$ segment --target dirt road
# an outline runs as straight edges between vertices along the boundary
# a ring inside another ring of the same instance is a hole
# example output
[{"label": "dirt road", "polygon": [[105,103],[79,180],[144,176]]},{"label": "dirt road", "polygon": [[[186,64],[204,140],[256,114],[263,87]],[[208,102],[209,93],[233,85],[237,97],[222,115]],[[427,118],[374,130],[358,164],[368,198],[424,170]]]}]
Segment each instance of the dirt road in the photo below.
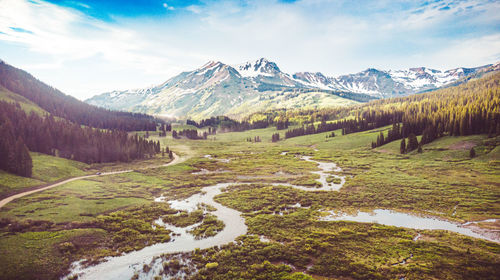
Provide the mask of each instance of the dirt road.
[{"label": "dirt road", "polygon": [[[14,200],[19,198],[49,189],[74,181],[93,177],[111,175],[131,172],[135,170],[129,169],[131,170],[125,170],[109,172],[104,172],[98,175],[99,174],[88,175],[71,178],[63,181],[46,186],[41,188],[20,193],[11,196],[4,199],[0,201],[0,208],[4,207],[5,205]],[[140,170],[149,169],[168,166],[177,164],[184,161],[185,159],[178,156],[177,154],[173,153],[173,157],[174,157],[172,161],[168,163],[163,165],[159,165],[140,168]]]}]

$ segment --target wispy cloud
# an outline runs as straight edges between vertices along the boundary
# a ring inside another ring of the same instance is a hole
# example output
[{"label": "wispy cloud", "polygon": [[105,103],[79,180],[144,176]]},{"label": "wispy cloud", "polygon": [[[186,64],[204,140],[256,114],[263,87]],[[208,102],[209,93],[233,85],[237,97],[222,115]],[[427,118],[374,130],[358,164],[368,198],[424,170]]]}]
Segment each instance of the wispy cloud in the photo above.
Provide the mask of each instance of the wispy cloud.
[{"label": "wispy cloud", "polygon": [[168,3],[163,3],[163,7],[168,10],[172,11],[176,9],[172,6],[169,6]]},{"label": "wispy cloud", "polygon": [[191,5],[186,7],[186,10],[191,12],[195,14],[200,14],[201,12],[201,7],[197,5]]},{"label": "wispy cloud", "polygon": [[[111,24],[88,16],[75,10],[40,1],[29,1],[1,0],[0,5],[0,41],[21,44],[31,52],[44,56],[47,62],[24,65],[18,65],[28,69],[41,70],[62,68],[74,61],[86,59],[96,59],[96,67],[107,67],[105,63],[112,64],[114,69],[118,67],[132,69],[137,72],[148,73],[155,76],[158,82],[182,70],[182,60],[200,59],[197,54],[185,52],[170,45],[159,46],[146,38],[141,37],[140,31],[129,28],[123,28],[116,24]],[[144,81],[127,82],[125,78],[123,83],[116,83],[112,86],[120,88],[133,85],[144,85]],[[87,91],[79,85],[75,85],[76,90],[70,90],[70,93],[75,93],[85,96],[97,93]],[[66,73],[71,76],[71,68]],[[181,62],[175,58],[180,56]],[[57,87],[58,81],[53,82]]]},{"label": "wispy cloud", "polygon": [[[368,67],[389,68],[403,68],[415,66],[427,66],[443,69],[461,66],[473,66],[494,62],[500,58],[500,3],[496,1],[465,0],[461,1],[345,1],[317,0],[287,1],[206,1],[190,4],[167,0],[159,3],[157,7],[164,15],[126,17],[109,14],[113,21],[91,17],[85,10],[92,10],[91,5],[77,10],[37,0],[0,0],[0,49],[4,53],[2,58],[41,76],[69,93],[84,97],[111,89],[122,89],[162,82],[172,75],[199,65],[210,59],[234,63],[263,56],[276,61],[283,70],[291,72],[300,71],[320,71],[330,75],[342,74],[361,70]],[[16,51],[8,47],[13,44],[23,47]],[[25,61],[26,57],[35,57],[36,62]]]}]

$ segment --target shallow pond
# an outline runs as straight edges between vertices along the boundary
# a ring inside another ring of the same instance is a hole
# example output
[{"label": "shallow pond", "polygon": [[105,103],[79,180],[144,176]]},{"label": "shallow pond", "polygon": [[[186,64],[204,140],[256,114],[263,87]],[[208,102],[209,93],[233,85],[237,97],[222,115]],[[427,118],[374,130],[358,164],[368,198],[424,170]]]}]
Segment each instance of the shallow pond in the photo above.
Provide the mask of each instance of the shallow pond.
[{"label": "shallow pond", "polygon": [[469,222],[464,224],[455,223],[448,221],[430,217],[424,217],[383,209],[377,209],[372,212],[359,212],[354,215],[343,213],[337,213],[333,211],[329,211],[330,215],[320,218],[320,220],[327,221],[349,221],[369,223],[377,223],[385,225],[416,229],[427,230],[446,230],[472,237],[497,242],[499,242],[498,238],[476,229],[465,227],[473,223]]}]

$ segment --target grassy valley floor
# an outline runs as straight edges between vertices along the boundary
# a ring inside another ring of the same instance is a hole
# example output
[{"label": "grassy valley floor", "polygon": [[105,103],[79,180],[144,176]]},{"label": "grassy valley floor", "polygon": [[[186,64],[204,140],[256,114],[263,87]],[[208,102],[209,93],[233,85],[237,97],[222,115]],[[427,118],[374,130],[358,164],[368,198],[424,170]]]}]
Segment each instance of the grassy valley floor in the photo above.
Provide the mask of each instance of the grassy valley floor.
[{"label": "grassy valley floor", "polygon": [[[489,138],[485,135],[457,137],[444,137],[424,146],[422,153],[399,154],[399,140],[371,150],[370,145],[381,129],[342,136],[340,131],[335,131],[337,137],[326,138],[327,133],[298,137],[271,143],[271,136],[277,129],[271,128],[215,135],[206,140],[192,140],[153,136],[186,160],[173,166],[143,169],[168,160],[159,158],[130,164],[88,165],[34,153],[34,176],[30,180],[0,172],[0,190],[5,194],[71,177],[111,170],[134,169],[130,173],[95,177],[76,181],[13,201],[0,210],[0,250],[7,253],[0,255],[1,279],[49,279],[59,277],[67,273],[70,263],[85,258],[90,263],[98,261],[103,257],[117,255],[160,242],[167,242],[176,236],[167,229],[151,228],[160,215],[171,223],[183,226],[204,223],[195,233],[201,236],[213,235],[222,226],[209,214],[179,214],[166,203],[154,202],[154,198],[162,195],[170,200],[186,198],[200,191],[202,187],[224,182],[236,183],[214,199],[219,203],[242,212],[249,231],[235,243],[217,248],[164,256],[165,262],[160,276],[165,277],[187,268],[170,262],[177,259],[189,260],[191,268],[185,273],[194,279],[397,279],[495,279],[500,273],[500,245],[450,232],[408,229],[367,223],[319,221],[320,212],[330,210],[349,212],[361,210],[388,209],[445,219],[460,223],[500,218],[500,138]],[[299,159],[298,155],[308,155],[319,161],[336,163],[343,170],[334,174],[346,176],[346,183],[339,191],[311,192],[267,183],[286,183],[314,188],[319,186],[316,164]],[[499,230],[500,222],[477,223],[478,227]],[[251,143],[245,140],[259,135],[263,142]],[[478,155],[471,160],[468,153],[472,146]],[[301,207],[290,208],[299,202]]]}]

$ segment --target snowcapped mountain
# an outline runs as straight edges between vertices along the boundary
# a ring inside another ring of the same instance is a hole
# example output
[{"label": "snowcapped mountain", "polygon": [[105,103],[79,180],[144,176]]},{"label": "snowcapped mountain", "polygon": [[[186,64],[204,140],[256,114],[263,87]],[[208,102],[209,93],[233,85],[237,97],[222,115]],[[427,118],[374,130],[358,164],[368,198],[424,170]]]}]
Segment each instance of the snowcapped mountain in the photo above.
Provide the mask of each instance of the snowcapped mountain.
[{"label": "snowcapped mountain", "polygon": [[150,88],[103,93],[86,100],[87,103],[111,109],[179,117],[189,116],[196,119],[222,115],[241,117],[260,110],[286,108],[320,107],[351,104],[373,98],[382,98],[405,95],[436,89],[458,81],[475,74],[500,68],[499,64],[470,68],[456,68],[444,72],[423,67],[403,70],[379,70],[371,68],[358,73],[331,77],[326,76],[321,73],[301,72],[292,75],[282,72],[277,64],[264,58],[232,66],[212,60],[196,70],[181,73],[161,84]]},{"label": "snowcapped mountain", "polygon": [[411,94],[439,88],[473,74],[493,67],[491,64],[474,68],[458,68],[445,71],[441,71],[422,67],[403,70],[390,70],[386,71],[370,68],[358,73],[339,76],[337,77],[327,77],[320,73],[303,72],[294,74],[293,77],[311,87],[315,87],[323,89],[346,91],[356,93],[363,93],[382,98]]},{"label": "snowcapped mountain", "polygon": [[264,58],[261,58],[255,61],[251,61],[241,64],[233,66],[240,74],[243,77],[253,81],[254,83],[261,84],[267,84],[268,86],[289,87],[305,87],[301,82],[296,80],[288,74],[281,71],[279,67],[275,63],[268,60]]},{"label": "snowcapped mountain", "polygon": [[279,67],[273,62],[271,62],[264,58],[261,58],[255,61],[251,61],[241,64],[234,66],[240,74],[244,77],[256,77],[260,75],[265,76],[272,76],[281,73]]}]

